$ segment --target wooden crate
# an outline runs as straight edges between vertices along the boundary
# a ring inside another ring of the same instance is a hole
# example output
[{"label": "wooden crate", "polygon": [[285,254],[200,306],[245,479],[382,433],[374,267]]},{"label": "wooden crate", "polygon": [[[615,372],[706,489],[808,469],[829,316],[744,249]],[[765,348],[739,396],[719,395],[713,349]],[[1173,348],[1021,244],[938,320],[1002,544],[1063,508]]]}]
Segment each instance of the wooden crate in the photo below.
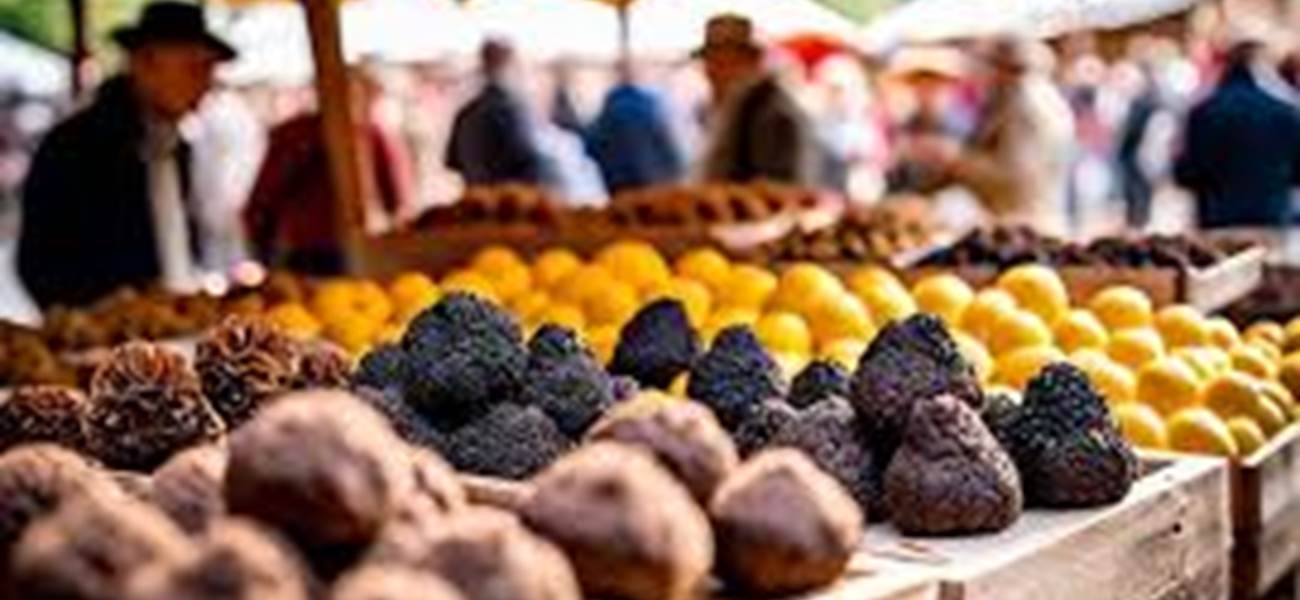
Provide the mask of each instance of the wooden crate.
[{"label": "wooden crate", "polygon": [[1109,507],[1070,511],[1029,511],[1012,528],[998,534],[954,539],[905,539],[889,526],[870,527],[865,541],[872,555],[929,568],[941,582],[943,600],[1114,600],[1217,599],[1228,598],[1231,531],[1229,516],[1229,473],[1224,460],[1191,457],[1174,459],[1151,458],[1155,471],[1139,481],[1125,501]]},{"label": "wooden crate", "polygon": [[1232,583],[1233,597],[1239,599],[1258,598],[1291,575],[1300,563],[1300,426],[1293,425],[1253,455],[1230,466],[1232,486],[1231,498],[1234,535],[1232,558]]}]

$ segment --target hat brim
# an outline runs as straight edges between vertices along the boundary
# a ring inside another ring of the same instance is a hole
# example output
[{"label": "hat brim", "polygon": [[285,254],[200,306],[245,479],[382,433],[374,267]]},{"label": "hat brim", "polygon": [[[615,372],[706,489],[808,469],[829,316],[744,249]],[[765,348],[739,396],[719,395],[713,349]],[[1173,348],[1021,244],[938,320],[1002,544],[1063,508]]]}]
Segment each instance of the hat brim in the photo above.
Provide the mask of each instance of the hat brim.
[{"label": "hat brim", "polygon": [[134,27],[124,27],[112,32],[112,39],[124,49],[132,50],[154,42],[169,43],[188,42],[202,44],[216,52],[219,61],[226,62],[235,59],[239,53],[229,44],[220,38],[208,32],[193,34],[173,35],[150,32]]},{"label": "hat brim", "polygon": [[691,57],[695,59],[701,59],[706,57],[709,53],[722,50],[738,50],[757,54],[762,52],[762,48],[758,45],[753,43],[728,43],[724,44],[707,44],[698,48],[691,53]]}]

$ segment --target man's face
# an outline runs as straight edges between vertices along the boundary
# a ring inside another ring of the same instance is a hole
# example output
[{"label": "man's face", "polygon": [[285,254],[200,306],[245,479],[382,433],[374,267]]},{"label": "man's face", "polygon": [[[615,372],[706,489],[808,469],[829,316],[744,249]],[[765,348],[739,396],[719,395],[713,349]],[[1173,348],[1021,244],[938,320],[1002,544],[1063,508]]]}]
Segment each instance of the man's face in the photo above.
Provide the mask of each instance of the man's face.
[{"label": "man's face", "polygon": [[703,57],[705,73],[713,90],[715,99],[723,99],[735,85],[753,74],[759,68],[759,55],[751,49],[735,48],[715,48],[707,51]]},{"label": "man's face", "polygon": [[203,97],[212,88],[214,71],[219,61],[218,53],[204,44],[189,42],[169,42],[151,44],[135,50],[131,57],[131,72],[145,101],[164,118],[178,119],[198,106]]}]

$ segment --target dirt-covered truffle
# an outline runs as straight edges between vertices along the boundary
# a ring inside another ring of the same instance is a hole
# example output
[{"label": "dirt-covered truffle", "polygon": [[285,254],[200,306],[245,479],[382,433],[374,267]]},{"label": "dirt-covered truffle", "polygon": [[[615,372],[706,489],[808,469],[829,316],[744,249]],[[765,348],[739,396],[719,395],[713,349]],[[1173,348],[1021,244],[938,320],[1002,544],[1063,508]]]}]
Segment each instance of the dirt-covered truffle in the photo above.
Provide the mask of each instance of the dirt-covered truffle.
[{"label": "dirt-covered truffle", "polygon": [[598,423],[588,436],[588,440],[605,440],[638,446],[648,450],[683,483],[701,505],[706,505],[717,487],[739,464],[738,453],[731,439],[708,408],[692,402],[676,402],[659,405],[652,411],[636,414],[616,414]]},{"label": "dirt-covered truffle", "polygon": [[680,374],[687,372],[700,352],[700,341],[690,322],[684,307],[679,301],[672,299],[661,299],[645,306],[622,328],[609,369],[611,374],[631,376],[643,387],[667,389]]},{"label": "dirt-covered truffle", "polygon": [[1098,393],[1085,373],[1068,363],[1057,363],[1048,366],[1031,380],[1024,394],[1023,403],[998,422],[995,432],[1013,458],[1020,472],[1027,502],[1032,506],[1063,507],[1087,507],[1117,502],[1127,494],[1140,471],[1134,448],[1120,434],[1112,419],[1103,397]]},{"label": "dirt-covered truffle", "polygon": [[771,446],[796,448],[806,453],[820,468],[840,482],[870,517],[882,516],[887,512],[883,500],[883,473],[886,465],[882,464],[873,447],[870,436],[847,401],[841,398],[829,398],[799,412],[794,419],[786,422],[773,436]]},{"label": "dirt-covered truffle", "polygon": [[888,323],[874,339],[861,359],[851,383],[850,400],[873,434],[873,442],[887,459],[898,444],[914,403],[946,394],[953,396],[978,410],[982,405],[982,395],[974,369],[962,356],[942,321],[933,315],[919,314],[902,321]]},{"label": "dirt-covered truffle", "polygon": [[405,350],[398,344],[381,344],[364,355],[352,375],[351,380],[354,386],[378,389],[399,388],[403,385],[406,377],[407,360]]},{"label": "dirt-covered truffle", "polygon": [[267,407],[261,415],[235,432],[230,439],[230,457],[225,480],[225,497],[230,513],[249,516],[276,527],[301,546],[316,566],[358,550],[368,544],[399,501],[410,492],[412,473],[407,450],[381,416],[350,394],[336,391],[312,391],[287,396]]},{"label": "dirt-covered truffle", "polygon": [[442,455],[458,470],[476,474],[515,479],[528,477],[552,462],[571,447],[571,441],[546,414],[536,407],[506,403],[496,406],[483,416],[470,422],[450,434],[442,447]]},{"label": "dirt-covered truffle", "polygon": [[7,563],[10,550],[31,523],[55,511],[66,502],[87,494],[108,494],[115,491],[113,484],[102,472],[95,469],[81,456],[61,447],[48,444],[32,444],[14,448],[0,455],[0,572]]},{"label": "dirt-covered truffle", "polygon": [[587,597],[608,597],[632,600],[680,600],[692,597],[704,582],[713,561],[713,538],[705,515],[693,501],[688,491],[645,451],[612,442],[597,442],[571,453],[534,479],[535,489],[521,510],[527,526],[560,546],[572,562]]},{"label": "dirt-covered truffle", "polygon": [[445,580],[433,574],[413,568],[391,565],[367,565],[346,574],[334,585],[330,600],[467,600],[452,586]]},{"label": "dirt-covered truffle", "polygon": [[203,391],[230,428],[235,428],[250,419],[265,402],[292,389],[296,379],[301,345],[288,335],[262,319],[250,317],[229,317],[205,334],[196,346],[195,367],[202,382]]},{"label": "dirt-covered truffle", "polygon": [[518,325],[510,314],[486,300],[472,294],[457,292],[448,295],[415,318],[408,328],[402,342],[407,355],[406,379],[404,388],[408,401],[429,418],[460,423],[486,413],[493,405],[515,397],[527,365],[527,355]]},{"label": "dirt-covered truffle", "polygon": [[352,368],[351,360],[346,353],[335,345],[322,341],[299,342],[298,362],[291,388],[296,389],[330,388],[341,389],[349,385]]},{"label": "dirt-covered truffle", "polygon": [[9,584],[11,598],[82,600],[119,600],[127,597],[127,587],[132,577],[142,570],[164,562],[187,560],[196,549],[167,518],[145,504],[125,500],[86,495],[64,505],[51,516],[32,525],[14,549]]},{"label": "dirt-covered truffle", "polygon": [[758,403],[769,399],[785,397],[787,390],[779,365],[774,361],[748,326],[738,325],[724,329],[718,334],[708,352],[699,358],[692,367],[687,389],[687,396],[710,407],[724,426],[731,430],[739,426]]},{"label": "dirt-covered truffle", "polygon": [[24,443],[49,442],[76,450],[84,450],[86,443],[84,416],[88,403],[84,395],[75,388],[59,386],[23,386],[14,389],[7,399],[0,400],[0,452]]},{"label": "dirt-covered truffle", "polygon": [[801,452],[788,449],[764,451],[748,461],[723,483],[708,508],[717,537],[719,570],[728,583],[742,589],[764,595],[782,595],[805,591],[825,585],[839,578],[846,568],[861,535],[864,519],[859,507],[835,480],[821,471]]},{"label": "dirt-covered truffle", "polygon": [[181,560],[162,561],[140,571],[131,579],[126,597],[132,600],[309,600],[308,579],[299,560],[284,543],[273,538],[271,534],[252,522],[239,520],[224,520],[214,524],[197,546],[197,551],[188,554]]},{"label": "dirt-covered truffle", "polygon": [[850,375],[836,360],[819,359],[808,364],[792,381],[787,401],[796,408],[806,408],[823,400],[834,397],[848,397]]},{"label": "dirt-covered truffle", "polygon": [[216,444],[210,444],[181,451],[153,473],[149,500],[163,511],[185,532],[193,535],[202,533],[212,521],[225,514],[224,481],[229,455],[224,447]]},{"label": "dirt-covered truffle", "polygon": [[198,377],[181,354],[150,343],[132,342],[115,349],[107,361],[96,371],[90,386],[91,401],[86,413],[87,447],[92,455],[111,468],[145,471],[154,469],[179,450],[214,439],[223,432],[222,422],[204,397]]},{"label": "dirt-covered truffle", "polygon": [[615,403],[612,379],[583,345],[572,330],[557,325],[544,325],[534,336],[529,345],[529,361],[518,399],[519,404],[538,407],[552,419],[564,434],[572,439],[580,438],[595,421]]},{"label": "dirt-covered truffle", "polygon": [[962,401],[946,395],[917,403],[909,419],[903,442],[886,471],[885,492],[892,523],[906,535],[956,535],[1001,530],[1016,522],[1022,510],[1023,498],[1019,477],[1012,461],[974,411]]},{"label": "dirt-covered truffle", "polygon": [[783,400],[767,400],[756,406],[735,430],[732,435],[741,457],[747,457],[770,446],[776,434],[787,424],[798,418],[800,412]]}]

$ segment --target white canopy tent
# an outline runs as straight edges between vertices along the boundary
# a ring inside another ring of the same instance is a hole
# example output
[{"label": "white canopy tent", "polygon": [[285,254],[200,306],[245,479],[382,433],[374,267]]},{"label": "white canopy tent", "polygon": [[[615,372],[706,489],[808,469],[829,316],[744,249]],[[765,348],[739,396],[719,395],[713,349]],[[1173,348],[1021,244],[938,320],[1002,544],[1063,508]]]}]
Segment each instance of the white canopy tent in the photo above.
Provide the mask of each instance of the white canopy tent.
[{"label": "white canopy tent", "polygon": [[71,68],[68,59],[61,55],[30,43],[5,32],[0,32],[0,89],[17,90],[27,94],[42,96],[62,96],[67,94],[71,84]]}]

